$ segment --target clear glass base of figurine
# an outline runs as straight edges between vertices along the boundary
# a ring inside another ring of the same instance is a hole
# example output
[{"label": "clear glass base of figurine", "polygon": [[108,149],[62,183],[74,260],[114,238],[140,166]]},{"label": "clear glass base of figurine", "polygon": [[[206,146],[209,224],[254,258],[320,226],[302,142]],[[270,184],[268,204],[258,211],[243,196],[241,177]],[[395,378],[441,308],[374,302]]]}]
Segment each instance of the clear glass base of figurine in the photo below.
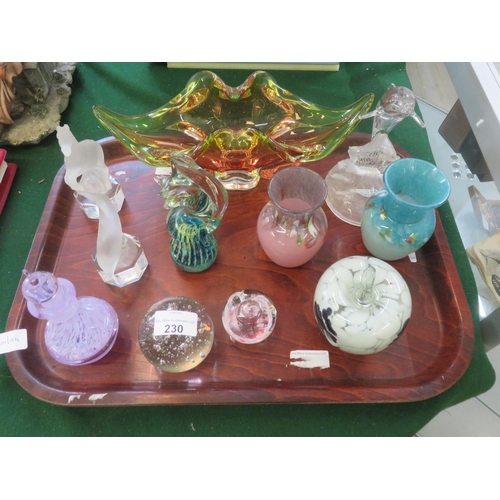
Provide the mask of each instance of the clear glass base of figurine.
[{"label": "clear glass base of figurine", "polygon": [[122,233],[122,247],[120,259],[113,275],[106,274],[99,265],[94,254],[92,256],[98,272],[105,283],[119,287],[123,287],[139,280],[148,266],[148,262],[141,245],[137,237]]},{"label": "clear glass base of figurine", "polygon": [[[121,210],[125,197],[120,185],[111,175],[109,179],[112,185],[111,189],[106,192],[106,194],[116,208],[118,212]],[[99,210],[98,206],[82,195],[75,191],[74,195],[81,208],[89,219],[99,219]]]},{"label": "clear glass base of figurine", "polygon": [[247,289],[241,291],[235,292],[228,300],[223,310],[222,319],[224,327],[230,338],[234,341],[246,344],[253,344],[261,342],[270,336],[275,326],[277,313],[276,309],[272,301],[259,291]]},{"label": "clear glass base of figurine", "polygon": [[353,146],[348,148],[349,158],[341,161],[332,168],[325,178],[328,189],[328,193],[326,201],[333,214],[346,223],[360,227],[364,207],[369,198],[384,187],[383,178],[383,173],[387,166],[399,158],[387,134],[379,133],[367,144],[360,146]]},{"label": "clear glass base of figurine", "polygon": [[254,188],[258,185],[260,178],[259,170],[257,169],[252,171],[234,170],[222,172],[216,172],[215,176],[227,190],[249,190]]}]

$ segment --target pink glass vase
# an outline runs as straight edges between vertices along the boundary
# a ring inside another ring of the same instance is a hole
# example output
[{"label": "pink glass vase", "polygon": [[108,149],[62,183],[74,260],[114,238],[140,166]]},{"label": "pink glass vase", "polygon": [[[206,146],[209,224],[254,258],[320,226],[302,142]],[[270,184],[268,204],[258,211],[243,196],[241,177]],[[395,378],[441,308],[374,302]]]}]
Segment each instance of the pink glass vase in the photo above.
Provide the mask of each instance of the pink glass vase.
[{"label": "pink glass vase", "polygon": [[257,232],[259,240],[267,256],[275,263],[283,267],[293,268],[303,265],[315,256],[323,244],[328,226],[327,218],[321,207],[327,196],[327,187],[323,178],[315,172],[303,167],[292,167],[278,171],[270,181],[268,189],[270,200],[264,207],[259,216],[257,224]]}]

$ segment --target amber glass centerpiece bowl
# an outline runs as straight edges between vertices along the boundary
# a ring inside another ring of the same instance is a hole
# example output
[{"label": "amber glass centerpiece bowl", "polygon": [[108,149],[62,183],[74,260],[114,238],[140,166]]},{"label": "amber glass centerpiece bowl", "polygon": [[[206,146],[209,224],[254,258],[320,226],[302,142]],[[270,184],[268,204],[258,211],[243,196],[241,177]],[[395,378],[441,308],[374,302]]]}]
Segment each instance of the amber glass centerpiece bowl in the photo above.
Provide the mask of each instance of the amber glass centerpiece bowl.
[{"label": "amber glass centerpiece bowl", "polygon": [[96,104],[93,109],[95,116],[106,129],[142,162],[153,167],[169,166],[171,153],[180,151],[192,157],[196,163],[216,176],[227,189],[252,189],[259,181],[260,177],[271,178],[276,169],[322,159],[336,149],[353,130],[373,103],[374,94],[368,94],[346,107],[334,109],[321,106],[305,101],[279,86],[271,75],[263,71],[254,72],[238,87],[229,87],[214,72],[202,71],[192,76],[183,90],[174,98],[159,108],[141,115],[124,116]]}]

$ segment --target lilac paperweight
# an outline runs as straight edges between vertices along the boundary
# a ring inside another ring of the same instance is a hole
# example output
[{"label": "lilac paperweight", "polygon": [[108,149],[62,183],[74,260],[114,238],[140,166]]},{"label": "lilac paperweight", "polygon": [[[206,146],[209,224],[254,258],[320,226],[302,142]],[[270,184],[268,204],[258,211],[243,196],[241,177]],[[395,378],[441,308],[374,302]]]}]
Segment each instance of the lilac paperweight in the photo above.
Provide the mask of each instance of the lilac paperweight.
[{"label": "lilac paperweight", "polygon": [[49,272],[39,271],[31,273],[22,271],[26,277],[22,285],[22,294],[26,298],[28,311],[35,317],[47,321],[44,334],[45,345],[50,355],[59,362],[66,365],[83,365],[92,363],[104,357],[112,348],[116,339],[118,330],[118,318],[116,312],[108,303],[101,299],[87,296],[83,297],[77,297],[74,285],[68,280],[61,278],[57,278]]}]

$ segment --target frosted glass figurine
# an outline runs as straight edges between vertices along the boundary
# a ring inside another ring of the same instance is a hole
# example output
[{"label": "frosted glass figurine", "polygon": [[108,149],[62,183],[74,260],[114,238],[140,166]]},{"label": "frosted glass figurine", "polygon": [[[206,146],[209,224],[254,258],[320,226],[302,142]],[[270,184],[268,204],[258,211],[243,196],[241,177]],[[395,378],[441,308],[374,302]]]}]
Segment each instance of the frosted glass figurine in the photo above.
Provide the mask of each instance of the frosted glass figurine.
[{"label": "frosted glass figurine", "polygon": [[31,315],[42,320],[48,320],[44,332],[44,341],[49,354],[60,363],[72,366],[90,364],[104,357],[112,348],[116,340],[118,328],[118,318],[116,312],[106,301],[93,297],[76,297],[75,288],[71,282],[63,278],[57,278],[49,272],[39,271],[31,273],[22,271],[26,277],[22,284],[22,293],[27,301],[27,307]]},{"label": "frosted glass figurine", "polygon": [[99,273],[104,282],[115,286],[122,287],[139,280],[142,276],[148,263],[138,238],[122,232],[122,228],[116,204],[111,200],[107,194],[110,188],[110,184],[108,172],[103,162],[102,149],[95,141],[87,141],[77,142],[67,126],[58,128],[58,135],[66,162],[65,182],[77,193],[91,201],[99,209],[99,221],[96,250],[92,257]]},{"label": "frosted glass figurine", "polygon": [[[79,169],[83,166],[98,169],[102,172],[102,177],[107,176],[109,181],[107,188],[106,194],[111,201],[116,207],[118,212],[121,210],[125,197],[120,185],[113,176],[109,175],[108,168],[104,161],[104,153],[100,144],[91,140],[85,140],[78,143],[70,130],[68,124],[61,127],[57,127],[57,137],[62,151],[65,157],[65,162],[66,170]],[[87,198],[84,193],[74,191],[74,196],[87,217],[91,219],[99,219],[99,209],[96,204]]]}]

